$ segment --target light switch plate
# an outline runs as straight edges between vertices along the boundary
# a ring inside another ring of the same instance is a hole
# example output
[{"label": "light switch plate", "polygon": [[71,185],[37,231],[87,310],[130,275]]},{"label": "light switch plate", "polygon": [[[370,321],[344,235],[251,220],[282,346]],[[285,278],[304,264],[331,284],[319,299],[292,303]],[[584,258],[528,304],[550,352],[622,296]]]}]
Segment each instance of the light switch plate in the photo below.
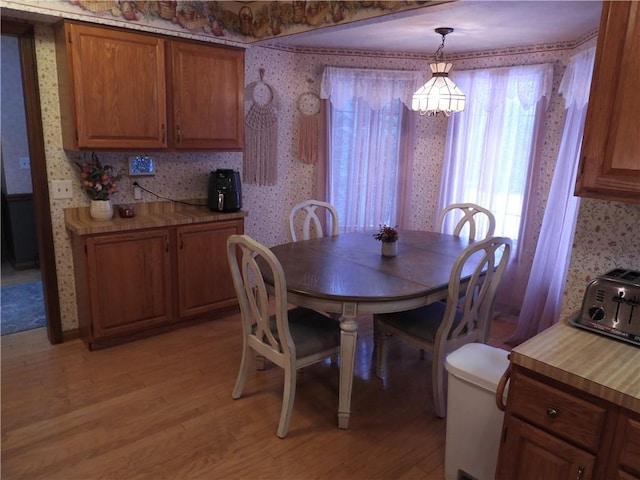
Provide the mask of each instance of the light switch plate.
[{"label": "light switch plate", "polygon": [[71,180],[54,180],[50,183],[52,184],[51,194],[53,199],[66,199],[73,198],[72,184]]}]

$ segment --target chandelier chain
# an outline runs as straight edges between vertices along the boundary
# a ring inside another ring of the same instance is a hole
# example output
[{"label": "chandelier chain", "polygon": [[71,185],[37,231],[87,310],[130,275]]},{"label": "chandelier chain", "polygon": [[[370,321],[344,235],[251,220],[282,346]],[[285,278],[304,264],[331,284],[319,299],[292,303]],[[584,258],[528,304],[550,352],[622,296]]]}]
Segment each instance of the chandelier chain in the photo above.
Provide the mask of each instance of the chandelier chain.
[{"label": "chandelier chain", "polygon": [[442,61],[443,57],[443,51],[445,43],[445,34],[442,34],[442,42],[441,44],[436,51],[435,56],[435,61],[438,63]]}]

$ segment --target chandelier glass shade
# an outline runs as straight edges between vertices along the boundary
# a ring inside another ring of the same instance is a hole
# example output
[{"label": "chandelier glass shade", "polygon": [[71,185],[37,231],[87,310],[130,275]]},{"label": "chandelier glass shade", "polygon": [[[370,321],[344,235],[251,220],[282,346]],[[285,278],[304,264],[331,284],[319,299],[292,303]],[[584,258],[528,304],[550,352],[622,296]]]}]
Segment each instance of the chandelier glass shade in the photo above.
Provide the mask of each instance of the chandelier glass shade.
[{"label": "chandelier glass shade", "polygon": [[421,115],[436,115],[442,112],[445,116],[449,116],[453,113],[463,111],[465,107],[466,99],[464,94],[447,75],[453,65],[442,61],[442,51],[444,47],[444,39],[446,34],[454,30],[450,28],[437,28],[436,32],[442,34],[442,43],[436,53],[435,63],[430,63],[430,68],[432,72],[432,78],[414,93],[412,99],[412,110],[419,111]]}]

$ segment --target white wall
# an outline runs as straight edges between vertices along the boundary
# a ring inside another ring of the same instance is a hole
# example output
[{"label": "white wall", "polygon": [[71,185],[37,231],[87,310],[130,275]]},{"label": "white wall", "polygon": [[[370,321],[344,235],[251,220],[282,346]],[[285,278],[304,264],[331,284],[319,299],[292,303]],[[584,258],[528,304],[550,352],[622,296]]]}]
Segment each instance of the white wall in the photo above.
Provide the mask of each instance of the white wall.
[{"label": "white wall", "polygon": [[29,168],[20,168],[20,158],[29,158],[23,90],[22,86],[20,56],[18,38],[13,36],[2,35],[0,60],[1,64],[0,70],[2,78],[1,85],[1,120],[2,130],[1,135],[2,191],[7,194],[32,193],[31,174]]}]

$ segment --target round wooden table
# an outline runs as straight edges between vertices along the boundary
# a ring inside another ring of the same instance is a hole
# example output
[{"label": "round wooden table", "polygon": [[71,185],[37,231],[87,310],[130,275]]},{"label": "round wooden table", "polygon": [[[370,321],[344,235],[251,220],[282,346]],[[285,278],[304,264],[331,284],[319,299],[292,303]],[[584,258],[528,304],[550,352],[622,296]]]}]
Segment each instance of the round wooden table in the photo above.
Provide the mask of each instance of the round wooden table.
[{"label": "round wooden table", "polygon": [[472,241],[465,238],[433,232],[419,231],[401,231],[398,243],[398,253],[396,257],[382,257],[381,252],[381,243],[373,238],[375,231],[342,234],[335,236],[283,244],[270,248],[282,265],[286,277],[289,303],[325,312],[341,314],[341,347],[338,427],[345,429],[349,426],[351,394],[353,379],[357,333],[356,315],[383,313],[407,310],[445,299],[451,269],[457,257]]}]

